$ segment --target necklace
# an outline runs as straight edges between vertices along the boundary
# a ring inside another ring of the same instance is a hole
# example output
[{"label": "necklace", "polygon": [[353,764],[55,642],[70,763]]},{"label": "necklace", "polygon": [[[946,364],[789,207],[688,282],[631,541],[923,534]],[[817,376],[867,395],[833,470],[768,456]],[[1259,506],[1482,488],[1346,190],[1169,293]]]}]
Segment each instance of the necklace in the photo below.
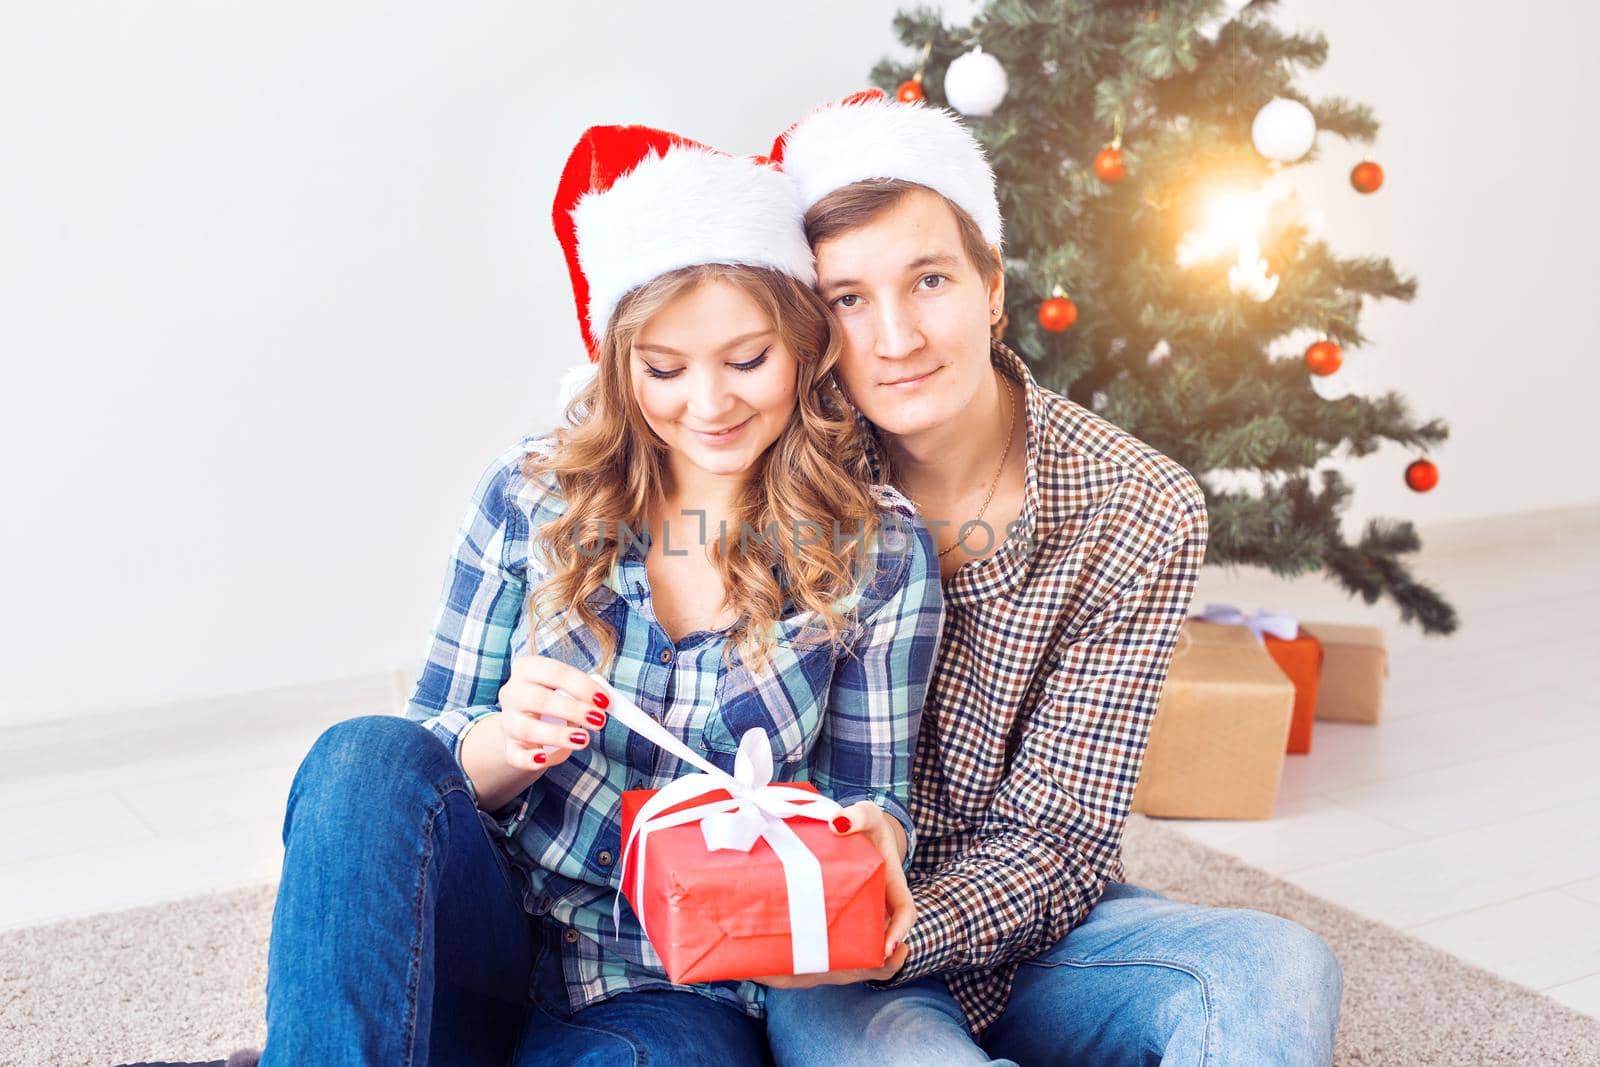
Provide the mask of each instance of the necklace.
[{"label": "necklace", "polygon": [[[1006,443],[1001,459],[990,485],[986,496],[975,517],[971,522],[976,523],[981,520],[994,495],[1011,450],[1016,416],[1014,398],[1014,391],[1008,377],[1000,373],[1001,379],[1006,388],[1010,415]],[[959,530],[957,540],[937,554],[941,559],[964,542],[964,536]],[[963,524],[963,530],[969,524]]]}]

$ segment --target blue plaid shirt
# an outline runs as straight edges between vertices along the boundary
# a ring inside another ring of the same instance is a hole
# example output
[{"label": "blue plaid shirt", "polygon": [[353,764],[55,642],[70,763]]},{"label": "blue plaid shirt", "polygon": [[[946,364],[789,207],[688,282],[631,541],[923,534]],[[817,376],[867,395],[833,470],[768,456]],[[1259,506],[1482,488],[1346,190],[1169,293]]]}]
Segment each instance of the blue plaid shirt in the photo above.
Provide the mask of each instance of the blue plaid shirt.
[{"label": "blue plaid shirt", "polygon": [[[915,842],[907,809],[911,757],[943,621],[941,586],[933,543],[908,500],[889,487],[873,487],[884,526],[861,571],[870,578],[838,606],[855,614],[843,651],[817,640],[813,613],[791,613],[779,621],[772,656],[763,670],[721,663],[728,631],[695,631],[674,642],[655,620],[642,547],[630,544],[591,603],[616,632],[618,653],[607,680],[711,762],[731,772],[738,739],[749,727],[762,727],[771,739],[778,780],[806,780],[843,805],[870,798],[898,820]],[[623,992],[651,988],[688,988],[761,1016],[763,988],[749,981],[673,987],[626,901],[617,930],[611,907],[619,884],[620,795],[626,789],[658,788],[679,775],[681,761],[614,723],[503,807],[483,815],[491,834],[525,875],[524,908],[566,928],[561,939],[569,998],[573,1011]],[[499,455],[482,476],[459,533],[427,661],[404,714],[426,726],[460,758],[462,738],[475,721],[498,710],[498,694],[516,657],[539,653],[593,672],[601,658],[598,637],[572,611],[540,623],[530,642],[527,597],[549,573],[541,559],[531,558],[529,533],[563,512],[565,505],[553,476],[530,480],[520,472],[524,454],[549,448],[548,435],[532,434]]]}]

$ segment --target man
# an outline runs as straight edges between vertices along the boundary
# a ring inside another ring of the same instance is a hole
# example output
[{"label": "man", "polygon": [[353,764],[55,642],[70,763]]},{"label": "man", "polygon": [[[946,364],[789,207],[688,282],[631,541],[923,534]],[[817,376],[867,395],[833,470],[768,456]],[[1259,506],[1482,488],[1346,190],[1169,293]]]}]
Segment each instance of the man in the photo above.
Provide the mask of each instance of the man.
[{"label": "man", "polygon": [[774,147],[806,207],[822,296],[837,311],[845,346],[835,373],[864,420],[879,472],[914,501],[940,546],[947,619],[913,768],[911,811],[919,836],[911,880],[918,916],[884,969],[776,979],[769,995],[769,1040],[779,1063],[1088,1063],[1325,1064],[1331,1061],[1342,983],[1338,963],[1322,939],[1291,922],[1255,911],[1188,906],[1123,883],[1120,842],[1151,724],[1203,557],[1207,532],[1203,492],[1181,466],[1034,380],[1025,363],[996,340],[1004,305],[1000,215],[991,172],[979,146],[948,111],[890,102],[874,91],[820,109],[789,130]]}]

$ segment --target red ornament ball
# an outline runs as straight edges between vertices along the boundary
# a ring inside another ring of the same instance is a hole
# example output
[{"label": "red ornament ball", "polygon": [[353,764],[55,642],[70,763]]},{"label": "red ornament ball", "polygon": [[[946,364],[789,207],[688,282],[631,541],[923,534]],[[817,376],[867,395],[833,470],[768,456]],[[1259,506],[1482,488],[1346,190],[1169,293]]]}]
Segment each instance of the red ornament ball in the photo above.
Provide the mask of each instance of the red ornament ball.
[{"label": "red ornament ball", "polygon": [[1053,297],[1044,301],[1039,307],[1038,318],[1041,326],[1047,331],[1055,333],[1064,332],[1074,324],[1078,315],[1078,309],[1072,301],[1064,297]]},{"label": "red ornament ball", "polygon": [[1327,376],[1336,372],[1342,364],[1342,349],[1338,344],[1330,340],[1321,340],[1310,345],[1304,355],[1305,365],[1312,374],[1320,376]]},{"label": "red ornament ball", "polygon": [[897,100],[904,103],[915,103],[924,101],[924,92],[920,80],[914,79],[903,82],[899,87],[896,94]]},{"label": "red ornament ball", "polygon": [[1412,490],[1420,493],[1431,491],[1439,482],[1439,472],[1437,466],[1428,459],[1418,459],[1409,464],[1405,471],[1405,479],[1407,484]]},{"label": "red ornament ball", "polygon": [[1120,183],[1127,175],[1122,151],[1117,147],[1108,146],[1101,149],[1093,161],[1093,168],[1096,175],[1100,180],[1108,184]]},{"label": "red ornament ball", "polygon": [[1362,161],[1351,170],[1350,179],[1351,184],[1359,193],[1370,194],[1377,191],[1381,186],[1384,178],[1383,171],[1380,165],[1371,161]]}]

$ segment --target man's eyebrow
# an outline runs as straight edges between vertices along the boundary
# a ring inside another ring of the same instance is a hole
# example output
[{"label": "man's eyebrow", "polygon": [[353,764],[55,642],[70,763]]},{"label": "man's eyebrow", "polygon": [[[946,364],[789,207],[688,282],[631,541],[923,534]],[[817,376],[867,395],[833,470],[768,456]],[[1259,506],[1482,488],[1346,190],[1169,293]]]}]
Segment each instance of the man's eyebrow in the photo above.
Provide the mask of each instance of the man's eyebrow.
[{"label": "man's eyebrow", "polygon": [[[727,351],[749,341],[769,335],[773,332],[772,327],[741,334],[715,349],[718,353]],[[665,345],[642,343],[636,343],[633,347],[637,350],[645,351],[682,358],[686,358],[682,352]]]},{"label": "man's eyebrow", "polygon": [[[946,253],[926,253],[909,261],[902,270],[907,273],[929,267],[939,267],[953,270],[960,265],[959,257]],[[822,292],[829,292],[837,289],[859,287],[863,282],[854,278],[839,278],[837,279],[827,279],[822,288]]]}]

